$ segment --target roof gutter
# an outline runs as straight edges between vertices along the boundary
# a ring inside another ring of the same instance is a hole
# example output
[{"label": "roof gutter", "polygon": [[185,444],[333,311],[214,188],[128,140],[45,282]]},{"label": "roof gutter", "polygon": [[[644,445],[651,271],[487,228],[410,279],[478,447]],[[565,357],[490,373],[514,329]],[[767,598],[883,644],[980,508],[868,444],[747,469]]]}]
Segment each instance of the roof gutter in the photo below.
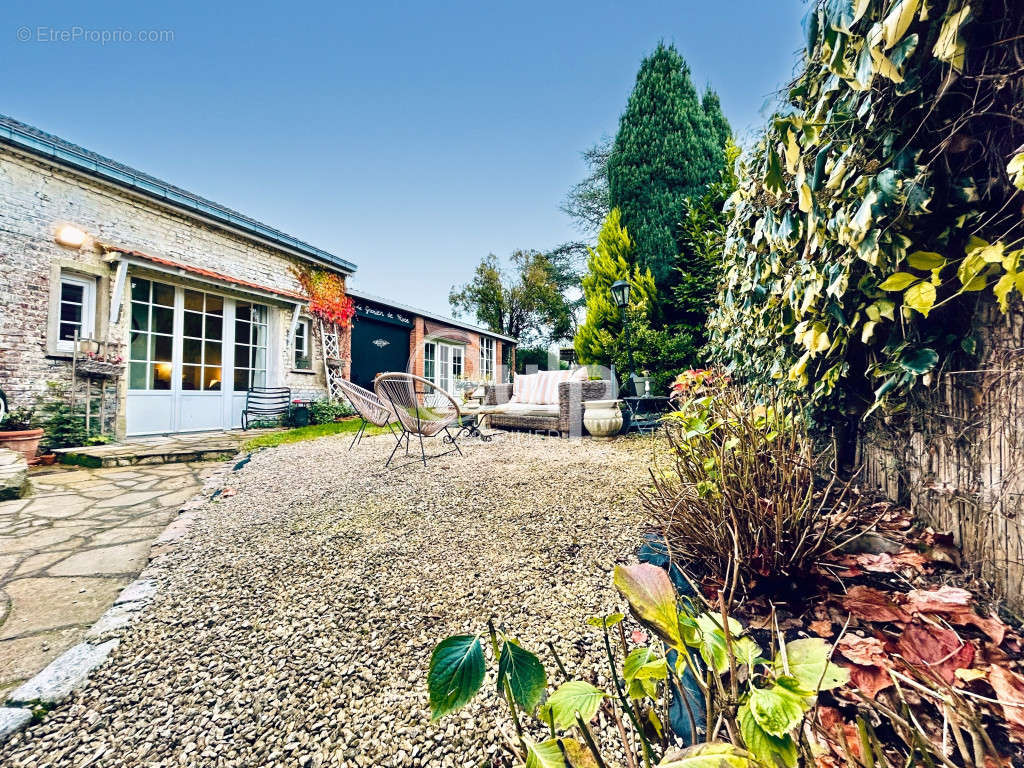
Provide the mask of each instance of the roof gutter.
[{"label": "roof gutter", "polygon": [[313,261],[350,274],[357,270],[355,264],[266,225],[199,197],[170,187],[154,179],[135,174],[49,141],[21,131],[9,125],[0,124],[0,141],[30,154],[50,160],[84,174],[132,191],[143,197],[156,200],[170,207],[187,213],[192,217],[223,228],[304,259]]}]

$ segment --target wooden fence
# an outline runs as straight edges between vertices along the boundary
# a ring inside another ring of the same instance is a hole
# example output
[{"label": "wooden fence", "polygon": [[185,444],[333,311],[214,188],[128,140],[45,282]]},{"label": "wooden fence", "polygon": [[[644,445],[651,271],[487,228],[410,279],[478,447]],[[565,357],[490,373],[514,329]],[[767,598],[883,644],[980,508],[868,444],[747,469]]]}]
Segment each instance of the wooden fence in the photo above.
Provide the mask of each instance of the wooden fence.
[{"label": "wooden fence", "polygon": [[994,305],[982,305],[975,319],[980,342],[980,362],[976,369],[941,373],[923,394],[916,394],[905,412],[885,422],[877,421],[868,426],[859,445],[865,483],[910,506],[914,513],[928,521],[936,530],[951,532],[964,553],[965,567],[971,567],[1014,606],[1024,610],[1024,392],[1024,312],[1019,304],[1004,316]]}]

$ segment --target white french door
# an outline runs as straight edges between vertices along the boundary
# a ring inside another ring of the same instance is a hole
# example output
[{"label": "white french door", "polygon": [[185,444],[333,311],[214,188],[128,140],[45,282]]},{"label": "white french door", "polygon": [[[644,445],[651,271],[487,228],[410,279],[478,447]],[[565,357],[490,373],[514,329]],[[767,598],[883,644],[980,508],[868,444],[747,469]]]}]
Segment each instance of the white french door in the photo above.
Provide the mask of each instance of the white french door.
[{"label": "white french door", "polygon": [[131,278],[128,383],[126,406],[127,434],[132,435],[224,429],[236,424],[246,389],[267,384],[268,343],[268,307],[206,292],[137,277]]},{"label": "white french door", "polygon": [[424,377],[440,388],[452,395],[456,394],[456,386],[463,376],[465,347],[461,345],[436,341],[425,343],[424,370]]}]

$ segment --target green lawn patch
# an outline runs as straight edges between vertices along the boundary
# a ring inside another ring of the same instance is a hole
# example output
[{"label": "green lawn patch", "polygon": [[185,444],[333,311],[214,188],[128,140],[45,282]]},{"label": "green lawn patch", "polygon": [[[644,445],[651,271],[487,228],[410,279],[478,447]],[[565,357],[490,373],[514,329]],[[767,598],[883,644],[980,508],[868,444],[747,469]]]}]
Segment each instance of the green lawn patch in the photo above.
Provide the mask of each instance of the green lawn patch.
[{"label": "green lawn patch", "polygon": [[[339,434],[354,434],[359,428],[361,422],[358,418],[343,421],[312,425],[267,434],[252,438],[243,444],[243,450],[252,450],[308,440]],[[380,434],[384,429],[368,424],[364,434],[369,435]]]}]

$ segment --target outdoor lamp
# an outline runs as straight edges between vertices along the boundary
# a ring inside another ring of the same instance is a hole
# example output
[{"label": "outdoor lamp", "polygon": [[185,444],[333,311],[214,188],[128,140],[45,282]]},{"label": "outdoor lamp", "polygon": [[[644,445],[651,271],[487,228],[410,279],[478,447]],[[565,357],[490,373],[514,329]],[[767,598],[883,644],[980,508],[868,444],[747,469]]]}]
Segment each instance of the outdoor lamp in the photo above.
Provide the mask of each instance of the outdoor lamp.
[{"label": "outdoor lamp", "polygon": [[[629,329],[629,319],[627,309],[629,300],[630,284],[624,280],[618,280],[609,287],[615,304],[619,308],[622,313],[623,319],[623,328],[625,337],[628,359],[629,369],[626,381],[631,382],[635,367]],[[634,391],[634,395],[639,394]]]},{"label": "outdoor lamp", "polygon": [[615,305],[623,310],[629,303],[630,285],[626,280],[618,280],[610,286],[610,289]]},{"label": "outdoor lamp", "polygon": [[65,224],[60,226],[57,230],[55,238],[58,243],[65,246],[77,248],[82,246],[86,238],[86,233],[79,228],[69,224]]}]

